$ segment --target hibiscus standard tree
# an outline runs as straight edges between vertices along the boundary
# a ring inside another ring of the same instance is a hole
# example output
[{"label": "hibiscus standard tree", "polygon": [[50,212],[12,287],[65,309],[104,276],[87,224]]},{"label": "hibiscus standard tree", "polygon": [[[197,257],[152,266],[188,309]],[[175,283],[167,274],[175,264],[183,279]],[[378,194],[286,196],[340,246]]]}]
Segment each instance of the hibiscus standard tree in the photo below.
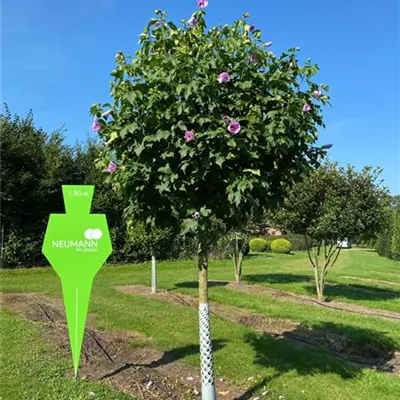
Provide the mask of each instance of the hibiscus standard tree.
[{"label": "hibiscus standard tree", "polygon": [[280,201],[282,190],[309,170],[319,165],[319,160],[325,153],[324,149],[313,147],[318,137],[317,126],[323,126],[321,107],[329,101],[327,94],[328,86],[310,81],[319,69],[309,61],[300,66],[297,57],[298,48],[293,48],[277,57],[270,50],[272,42],[262,42],[260,30],[247,22],[249,14],[231,25],[217,26],[207,30],[204,9],[209,2],[198,1],[199,8],[180,28],[168,20],[165,12],[157,10],[140,37],[140,48],[133,56],[117,53],[111,88],[112,104],[96,104],[90,109],[94,119],[93,128],[106,144],[98,163],[100,168],[108,168],[110,183],[125,196],[127,216],[143,220],[147,225],[166,226],[180,222],[183,231],[195,231],[198,242],[200,353],[203,399],[215,399],[215,392],[207,284],[208,256],[211,234],[211,221],[215,219],[223,222],[228,230],[243,226],[250,217],[256,217]]}]

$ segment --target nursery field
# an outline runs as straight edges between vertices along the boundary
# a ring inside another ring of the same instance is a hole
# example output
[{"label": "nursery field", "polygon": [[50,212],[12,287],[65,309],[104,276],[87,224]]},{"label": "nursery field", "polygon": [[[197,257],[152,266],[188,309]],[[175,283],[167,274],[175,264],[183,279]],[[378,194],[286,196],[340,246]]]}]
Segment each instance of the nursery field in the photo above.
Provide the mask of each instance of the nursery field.
[{"label": "nursery field", "polygon": [[[288,255],[250,254],[244,261],[242,283],[235,283],[233,266],[230,260],[211,261],[209,270],[212,332],[217,392],[219,399],[331,400],[394,400],[400,398],[400,263],[379,257],[375,252],[365,249],[343,250],[336,266],[328,273],[325,302],[317,303],[307,254],[303,252]],[[51,268],[1,270],[1,377],[0,400],[122,399],[199,399],[200,384],[199,373],[197,296],[197,267],[195,261],[158,262],[158,294],[150,293],[150,263],[145,264],[103,267],[95,279],[78,379],[74,382],[59,279]]]}]

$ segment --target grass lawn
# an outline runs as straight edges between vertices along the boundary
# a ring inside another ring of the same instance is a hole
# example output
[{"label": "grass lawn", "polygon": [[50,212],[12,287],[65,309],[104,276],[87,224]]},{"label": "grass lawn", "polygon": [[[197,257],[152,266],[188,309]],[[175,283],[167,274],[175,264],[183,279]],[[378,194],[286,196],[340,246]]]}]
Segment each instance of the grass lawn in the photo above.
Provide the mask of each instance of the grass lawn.
[{"label": "grass lawn", "polygon": [[[277,400],[281,394],[288,400],[396,399],[400,398],[400,377],[364,368],[355,368],[345,361],[333,356],[328,350],[313,349],[261,334],[250,328],[212,315],[212,331],[215,348],[215,366],[217,378],[224,377],[234,384],[243,386],[255,384],[254,397],[267,388],[270,392],[267,398]],[[150,264],[104,267],[95,279],[89,312],[93,315],[96,326],[103,329],[132,330],[151,337],[151,345],[162,351],[190,348],[198,345],[197,311],[164,301],[137,295],[123,294],[115,289],[116,285],[150,284]],[[2,332],[1,399],[86,399],[90,390],[97,394],[90,399],[125,399],[122,394],[117,397],[102,386],[82,382],[77,385],[69,378],[63,377],[69,363],[68,352],[62,360],[40,338],[40,327],[17,319],[6,312],[1,312]],[[220,286],[211,286],[210,300],[239,307],[270,317],[278,317],[301,323],[304,327],[339,334],[366,346],[370,344],[390,354],[400,348],[400,322],[276,299],[272,297],[240,292]],[[381,258],[376,253],[366,250],[344,250],[337,264],[328,275],[327,296],[333,299],[375,308],[400,312],[400,263]],[[310,269],[305,252],[300,252],[293,255],[253,255],[244,260],[244,281],[299,294],[314,295]],[[38,292],[61,298],[61,291],[58,278],[52,269],[31,269],[33,270],[0,271],[2,292]],[[158,280],[159,288],[192,295],[197,295],[197,271],[195,261],[159,262]],[[211,261],[209,280],[234,280],[233,267],[231,261]],[[199,367],[198,353],[180,351],[179,357],[183,363]],[[360,281],[357,277],[390,282],[395,284]]]},{"label": "grass lawn", "polygon": [[80,400],[99,399],[122,400],[133,399],[110,389],[105,386],[80,380],[75,381],[65,376],[66,371],[70,368],[68,354],[60,354],[58,349],[44,342],[41,336],[40,326],[27,323],[3,310],[0,315],[1,319],[1,363],[0,367],[1,381],[0,398],[6,400],[20,399],[27,400],[44,400],[51,399],[68,400],[72,399]]}]

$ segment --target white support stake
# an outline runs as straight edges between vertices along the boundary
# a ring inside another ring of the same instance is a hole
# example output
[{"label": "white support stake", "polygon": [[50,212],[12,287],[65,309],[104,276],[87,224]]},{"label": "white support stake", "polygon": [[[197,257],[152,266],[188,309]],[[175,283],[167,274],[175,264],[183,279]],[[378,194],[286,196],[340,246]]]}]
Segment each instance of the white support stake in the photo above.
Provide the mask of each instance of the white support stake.
[{"label": "white support stake", "polygon": [[152,277],[151,286],[151,290],[153,294],[157,292],[157,280],[156,282],[157,276],[156,263],[156,259],[154,255],[153,254],[151,258],[152,264]]}]

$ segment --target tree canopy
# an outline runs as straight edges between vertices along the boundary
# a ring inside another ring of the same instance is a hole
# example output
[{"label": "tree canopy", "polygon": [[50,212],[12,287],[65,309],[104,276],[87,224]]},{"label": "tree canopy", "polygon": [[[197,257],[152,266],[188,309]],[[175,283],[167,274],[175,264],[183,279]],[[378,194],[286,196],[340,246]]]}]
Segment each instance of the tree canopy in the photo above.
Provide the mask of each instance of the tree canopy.
[{"label": "tree canopy", "polygon": [[295,185],[288,192],[278,218],[280,225],[290,232],[309,235],[318,240],[333,242],[346,238],[370,238],[377,235],[384,222],[385,207],[388,201],[388,191],[382,187],[378,180],[381,170],[364,167],[361,172],[357,172],[353,166],[339,167],[337,163],[326,163],[317,170],[313,171],[300,182]]},{"label": "tree canopy", "polygon": [[276,216],[276,220],[281,227],[291,232],[310,236],[318,242],[313,248],[308,241],[308,254],[314,273],[314,277],[318,299],[322,300],[325,284],[325,279],[329,268],[333,266],[337,260],[341,250],[341,242],[345,239],[368,239],[377,235],[385,224],[388,201],[387,191],[378,180],[380,169],[374,170],[370,167],[364,167],[361,172],[357,172],[353,166],[339,167],[337,163],[326,163],[318,169],[312,172],[301,181],[297,183],[288,191],[283,204]]},{"label": "tree canopy", "polygon": [[261,214],[263,209],[275,204],[282,197],[282,188],[312,168],[318,166],[320,157],[325,154],[325,149],[312,147],[318,137],[318,127],[323,125],[321,106],[328,103],[327,86],[310,81],[319,68],[309,60],[301,66],[297,58],[298,48],[292,48],[278,57],[269,50],[270,43],[261,42],[261,31],[246,24],[247,14],[234,24],[214,27],[207,30],[203,10],[196,11],[189,22],[183,21],[183,27],[179,28],[172,22],[166,20],[166,13],[156,9],[156,18],[152,18],[140,36],[141,47],[134,56],[117,53],[111,88],[112,104],[96,104],[90,109],[95,118],[93,127],[99,134],[106,146],[98,165],[105,169],[111,160],[118,168],[109,179],[126,197],[128,214],[139,216],[148,222],[167,224],[173,219],[185,219],[189,228],[207,223],[209,214],[223,221],[228,227],[242,224],[252,212]]}]

